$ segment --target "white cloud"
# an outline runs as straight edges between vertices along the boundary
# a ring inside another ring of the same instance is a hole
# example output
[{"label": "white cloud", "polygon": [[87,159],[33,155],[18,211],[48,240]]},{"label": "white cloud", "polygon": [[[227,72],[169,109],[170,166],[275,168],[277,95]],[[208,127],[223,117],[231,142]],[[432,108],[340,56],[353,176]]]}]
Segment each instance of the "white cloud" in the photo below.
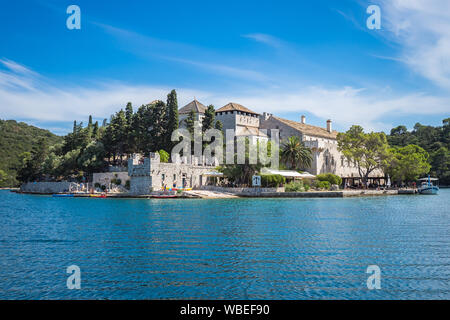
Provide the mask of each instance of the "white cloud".
[{"label": "white cloud", "polygon": [[450,1],[446,0],[381,0],[382,22],[382,27],[391,32],[388,37],[402,46],[401,60],[416,72],[443,88],[450,88]]},{"label": "white cloud", "polygon": [[278,48],[282,46],[282,41],[279,39],[270,35],[261,33],[253,33],[251,34],[247,34],[242,36],[253,40],[273,47]]},{"label": "white cloud", "polygon": [[[298,86],[298,90],[274,89],[270,90],[266,88],[232,95],[224,92],[209,92],[185,88],[177,89],[180,107],[192,100],[194,96],[204,103],[219,107],[231,101],[238,102],[258,112],[270,112],[276,114],[284,112],[296,112],[299,116],[303,112],[309,112],[320,118],[326,119],[330,118],[342,127],[347,127],[353,124],[359,124],[370,130],[386,130],[392,127],[391,123],[381,122],[380,118],[389,114],[428,115],[447,113],[450,99],[445,97],[435,97],[422,93],[407,94],[402,96],[393,96],[387,91],[370,92],[361,88],[345,87],[337,88],[317,87],[302,87]],[[10,119],[28,119],[35,122],[52,122],[52,127],[57,127],[55,123],[66,123],[73,120],[84,120],[91,114],[95,118],[107,118],[131,101],[136,107],[156,99],[164,100],[171,87],[137,86],[114,82],[89,86],[57,87],[50,85],[49,81],[33,72],[22,72],[11,63],[8,71],[0,71],[0,117]]]}]

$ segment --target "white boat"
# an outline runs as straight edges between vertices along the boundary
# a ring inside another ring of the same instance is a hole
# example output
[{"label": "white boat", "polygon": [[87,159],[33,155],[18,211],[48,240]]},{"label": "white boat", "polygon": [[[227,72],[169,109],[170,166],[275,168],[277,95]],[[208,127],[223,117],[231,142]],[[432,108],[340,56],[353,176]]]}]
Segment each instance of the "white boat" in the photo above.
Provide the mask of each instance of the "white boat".
[{"label": "white boat", "polygon": [[[436,178],[430,178],[430,176],[426,177],[428,178],[422,178],[418,180],[423,182],[421,184],[418,188],[418,192],[421,194],[434,195],[438,193],[439,189],[438,185],[437,187],[438,181],[438,179]],[[435,183],[432,182],[434,181]]]}]

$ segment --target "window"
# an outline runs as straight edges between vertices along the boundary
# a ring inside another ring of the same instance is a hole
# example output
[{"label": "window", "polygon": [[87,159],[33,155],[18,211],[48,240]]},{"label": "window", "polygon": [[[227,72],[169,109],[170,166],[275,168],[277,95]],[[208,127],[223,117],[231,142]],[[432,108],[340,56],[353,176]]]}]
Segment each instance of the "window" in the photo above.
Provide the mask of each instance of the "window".
[{"label": "window", "polygon": [[176,181],[176,174],[173,175],[173,180]]},{"label": "window", "polygon": [[166,180],[165,179],[165,174],[162,174],[162,181]]}]

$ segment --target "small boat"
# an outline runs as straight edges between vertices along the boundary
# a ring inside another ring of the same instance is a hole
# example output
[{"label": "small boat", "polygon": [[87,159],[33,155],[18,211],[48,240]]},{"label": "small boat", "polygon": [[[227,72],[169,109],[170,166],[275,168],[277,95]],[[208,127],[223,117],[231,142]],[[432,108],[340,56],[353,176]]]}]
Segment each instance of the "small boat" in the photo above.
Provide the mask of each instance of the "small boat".
[{"label": "small boat", "polygon": [[107,197],[106,194],[90,194],[89,197],[98,198],[105,198]]},{"label": "small boat", "polygon": [[170,191],[190,191],[193,189],[191,188],[171,188]]},{"label": "small boat", "polygon": [[53,194],[52,197],[74,197],[74,194]]},{"label": "small boat", "polygon": [[[429,174],[427,178],[418,179],[423,182],[421,184],[418,188],[418,192],[421,194],[432,195],[438,194],[439,188],[437,185],[438,183],[438,178],[430,178]],[[433,184],[433,181],[435,181],[435,184]]]}]

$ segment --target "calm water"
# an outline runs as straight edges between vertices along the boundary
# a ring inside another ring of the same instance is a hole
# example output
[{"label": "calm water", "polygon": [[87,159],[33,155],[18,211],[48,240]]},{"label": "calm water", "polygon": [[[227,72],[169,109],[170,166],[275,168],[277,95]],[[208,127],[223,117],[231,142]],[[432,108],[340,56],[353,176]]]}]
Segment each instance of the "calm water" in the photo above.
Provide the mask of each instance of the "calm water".
[{"label": "calm water", "polygon": [[[450,189],[445,189],[437,196],[401,196],[343,199],[308,199],[130,200],[59,198],[15,194],[8,191],[0,191],[0,299],[209,299],[398,299],[429,298],[450,299]],[[81,290],[68,290],[66,286],[66,267],[73,264],[81,268]],[[381,290],[368,290],[366,268],[374,263],[381,268]]]}]

